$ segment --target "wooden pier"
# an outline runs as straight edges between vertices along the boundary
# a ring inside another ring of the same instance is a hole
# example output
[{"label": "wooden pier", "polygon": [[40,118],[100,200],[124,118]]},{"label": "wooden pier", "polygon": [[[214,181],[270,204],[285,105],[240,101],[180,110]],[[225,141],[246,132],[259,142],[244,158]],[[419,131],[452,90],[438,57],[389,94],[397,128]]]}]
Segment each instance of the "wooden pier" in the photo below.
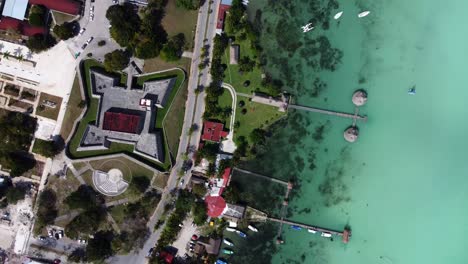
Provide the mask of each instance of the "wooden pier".
[{"label": "wooden pier", "polygon": [[318,108],[305,106],[295,105],[289,105],[289,109],[290,108],[307,111],[317,113],[335,116],[346,118],[353,119],[353,121],[359,120],[365,122],[367,121],[367,116],[362,116],[358,115],[358,110],[357,106],[354,114],[353,114],[335,111]]},{"label": "wooden pier", "polygon": [[288,182],[281,180],[277,179],[267,176],[261,174],[246,170],[235,167],[232,169],[246,174],[247,174],[264,179],[275,182],[281,184],[288,186]]}]

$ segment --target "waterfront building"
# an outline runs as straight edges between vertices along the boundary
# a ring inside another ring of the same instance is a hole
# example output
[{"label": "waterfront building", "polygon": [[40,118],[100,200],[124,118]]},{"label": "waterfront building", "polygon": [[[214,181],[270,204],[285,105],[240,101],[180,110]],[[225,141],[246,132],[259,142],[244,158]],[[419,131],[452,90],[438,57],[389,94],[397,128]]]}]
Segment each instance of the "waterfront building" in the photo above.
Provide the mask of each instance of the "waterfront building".
[{"label": "waterfront building", "polygon": [[209,141],[218,143],[222,140],[220,139],[227,137],[228,133],[227,131],[223,131],[224,127],[225,126],[221,123],[208,121],[205,121],[203,127],[203,132],[201,137],[203,141]]},{"label": "waterfront building", "polygon": [[221,34],[223,31],[224,27],[224,23],[226,15],[232,4],[232,0],[222,0],[219,6],[217,14],[217,21],[216,30],[216,34]]}]

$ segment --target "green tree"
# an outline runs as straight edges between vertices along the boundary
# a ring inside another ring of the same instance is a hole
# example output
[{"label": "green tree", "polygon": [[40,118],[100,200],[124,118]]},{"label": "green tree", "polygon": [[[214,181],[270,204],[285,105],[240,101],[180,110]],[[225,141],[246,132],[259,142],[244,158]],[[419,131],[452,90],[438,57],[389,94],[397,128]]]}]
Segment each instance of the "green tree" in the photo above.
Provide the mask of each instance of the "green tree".
[{"label": "green tree", "polygon": [[250,140],[255,144],[259,144],[264,142],[266,134],[266,131],[262,129],[258,128],[257,128],[253,130],[249,136]]},{"label": "green tree", "polygon": [[197,201],[193,206],[192,208],[193,220],[196,225],[200,226],[204,224],[205,223],[208,216],[207,215],[207,210],[206,205],[204,201]]},{"label": "green tree", "polygon": [[245,23],[242,19],[245,13],[245,8],[243,5],[241,0],[233,0],[232,3],[231,7],[230,7],[228,16],[226,20],[227,28],[228,28],[234,33],[238,31],[244,27]]},{"label": "green tree", "polygon": [[35,52],[40,52],[46,50],[50,48],[56,44],[56,40],[51,36],[49,35],[37,34],[30,37],[29,38],[26,42],[26,46],[31,50]]},{"label": "green tree", "polygon": [[245,56],[239,59],[239,72],[249,72],[253,71],[254,68],[256,64],[255,61],[250,59],[249,57]]},{"label": "green tree", "polygon": [[199,8],[201,0],[176,0],[176,5],[177,7],[181,7],[190,10],[195,10]]},{"label": "green tree", "polygon": [[23,200],[25,197],[26,191],[24,188],[16,187],[13,187],[9,188],[6,194],[6,197],[9,204],[16,204],[19,200]]},{"label": "green tree", "polygon": [[66,22],[60,25],[55,25],[53,29],[54,34],[58,36],[57,37],[63,40],[66,40],[72,37],[73,37],[73,25],[70,23]]},{"label": "green tree", "polygon": [[112,249],[111,242],[114,236],[111,232],[104,232],[102,231],[95,234],[93,239],[90,239],[86,247],[86,257],[89,262],[95,262],[102,261],[114,254],[114,252]]},{"label": "green tree", "polygon": [[106,213],[103,208],[92,208],[94,209],[87,210],[77,216],[70,222],[65,226],[65,231],[68,237],[74,239],[78,239],[82,235],[88,235],[93,234],[98,231],[101,224],[105,219]]},{"label": "green tree", "polygon": [[106,54],[105,53],[104,62],[104,66],[107,71],[120,71],[127,67],[129,63],[130,58],[128,53],[123,50],[115,50],[111,52]]},{"label": "green tree", "polygon": [[45,22],[46,13],[47,15],[47,10],[44,6],[40,5],[33,5],[31,8],[30,13],[28,18],[29,22],[30,25],[35,26],[44,26],[46,21]]},{"label": "green tree", "polygon": [[207,192],[207,191],[206,187],[202,184],[195,184],[192,189],[193,193],[199,196],[199,197],[203,197]]},{"label": "green tree", "polygon": [[42,155],[46,157],[53,157],[58,154],[60,150],[59,149],[57,145],[54,141],[47,141],[39,139],[36,139],[35,141],[33,150],[37,153]]},{"label": "green tree", "polygon": [[39,196],[38,207],[38,211],[36,215],[37,219],[35,223],[35,232],[36,234],[40,233],[45,226],[49,224],[52,224],[57,216],[58,212],[56,208],[56,200],[57,202],[56,193],[51,189],[48,188],[41,192]]},{"label": "green tree", "polygon": [[101,206],[105,202],[102,196],[94,191],[90,186],[82,184],[84,185],[79,186],[78,189],[70,194],[64,199],[64,203],[68,205],[72,209],[80,209],[89,210],[94,209]]},{"label": "green tree", "polygon": [[141,24],[141,21],[138,15],[135,11],[132,5],[128,4],[122,5],[113,5],[108,8],[106,13],[106,17],[110,22],[111,27],[110,32],[111,37],[120,45],[123,47],[127,47],[130,46],[136,35]]},{"label": "green tree", "polygon": [[150,179],[144,176],[136,176],[138,177],[134,177],[131,183],[131,187],[132,185],[138,192],[143,193],[147,190],[150,184]]},{"label": "green tree", "polygon": [[240,202],[240,192],[239,187],[235,184],[237,183],[232,182],[228,187],[227,186],[223,192],[223,196],[226,201],[226,202],[234,204]]}]

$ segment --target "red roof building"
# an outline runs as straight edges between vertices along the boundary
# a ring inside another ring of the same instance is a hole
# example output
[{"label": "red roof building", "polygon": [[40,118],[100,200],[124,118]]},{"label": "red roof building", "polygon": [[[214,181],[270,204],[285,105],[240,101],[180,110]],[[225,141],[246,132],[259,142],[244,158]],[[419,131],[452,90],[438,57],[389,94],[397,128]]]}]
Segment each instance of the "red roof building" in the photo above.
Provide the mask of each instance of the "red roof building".
[{"label": "red roof building", "polygon": [[103,129],[106,130],[121,132],[136,134],[138,133],[140,120],[140,116],[138,115],[129,114],[112,112],[106,112],[104,115]]},{"label": "red roof building", "polygon": [[221,33],[223,30],[224,26],[224,22],[226,14],[226,13],[230,8],[232,6],[221,3],[218,9],[217,26],[216,25],[217,32]]},{"label": "red roof building", "polygon": [[229,185],[231,176],[231,168],[229,167],[225,169],[222,176],[223,180],[223,184],[219,191],[219,195],[222,195],[223,192],[226,186],[227,187]]},{"label": "red roof building", "polygon": [[209,121],[205,121],[204,124],[203,133],[201,137],[205,141],[220,142],[221,138],[226,137],[228,133],[228,132],[223,131],[224,126],[223,124]]},{"label": "red roof building", "polygon": [[3,16],[0,20],[0,30],[5,30],[12,29],[19,32],[21,34],[27,36],[32,36],[36,34],[42,34],[46,33],[46,29],[44,27],[40,27],[32,26],[27,22],[25,21],[21,21],[17,19]]},{"label": "red roof building", "polygon": [[207,206],[207,212],[208,216],[216,218],[217,217],[221,216],[226,208],[226,203],[223,197],[219,196],[208,196],[205,198],[205,202]]},{"label": "red roof building", "polygon": [[80,6],[79,2],[72,0],[29,0],[29,3],[32,4],[39,5],[43,5],[49,9],[56,11],[73,15],[78,15],[80,10]]},{"label": "red roof building", "polygon": [[174,257],[175,256],[166,251],[162,251],[161,253],[160,251],[159,258],[165,261],[165,263],[169,264],[173,263]]}]

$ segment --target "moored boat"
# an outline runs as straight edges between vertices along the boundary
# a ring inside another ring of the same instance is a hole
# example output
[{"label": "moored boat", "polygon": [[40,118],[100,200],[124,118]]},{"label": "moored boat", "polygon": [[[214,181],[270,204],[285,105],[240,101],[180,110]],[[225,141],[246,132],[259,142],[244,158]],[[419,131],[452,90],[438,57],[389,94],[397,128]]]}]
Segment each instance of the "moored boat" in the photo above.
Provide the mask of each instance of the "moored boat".
[{"label": "moored boat", "polygon": [[226,254],[231,255],[235,253],[231,250],[229,249],[223,249],[223,253]]},{"label": "moored boat", "polygon": [[245,238],[248,236],[246,234],[241,231],[237,230],[236,233],[241,237]]},{"label": "moored boat", "polygon": [[327,238],[332,237],[332,234],[327,232],[322,232],[321,235],[321,237],[326,237]]},{"label": "moored boat", "polygon": [[226,245],[230,246],[234,246],[234,243],[233,243],[227,239],[223,239],[223,241]]},{"label": "moored boat", "polygon": [[254,232],[258,232],[258,229],[255,227],[251,225],[248,225],[248,229]]},{"label": "moored boat", "polygon": [[409,95],[415,95],[416,93],[416,89],[417,88],[413,87],[409,89],[408,92]]},{"label": "moored boat", "polygon": [[340,11],[342,12],[337,12],[339,13],[335,14],[334,18],[335,20],[340,18],[343,14],[343,11]]},{"label": "moored boat", "polygon": [[370,11],[364,11],[358,14],[359,19],[360,18],[362,18],[370,14]]},{"label": "moored boat", "polygon": [[238,230],[234,229],[236,228],[226,227],[226,231],[231,232],[235,232]]},{"label": "moored boat", "polygon": [[313,234],[317,233],[317,231],[311,228],[309,228],[308,231],[309,233],[313,233]]},{"label": "moored boat", "polygon": [[301,230],[302,228],[301,227],[296,225],[292,225],[291,228],[295,230]]}]

